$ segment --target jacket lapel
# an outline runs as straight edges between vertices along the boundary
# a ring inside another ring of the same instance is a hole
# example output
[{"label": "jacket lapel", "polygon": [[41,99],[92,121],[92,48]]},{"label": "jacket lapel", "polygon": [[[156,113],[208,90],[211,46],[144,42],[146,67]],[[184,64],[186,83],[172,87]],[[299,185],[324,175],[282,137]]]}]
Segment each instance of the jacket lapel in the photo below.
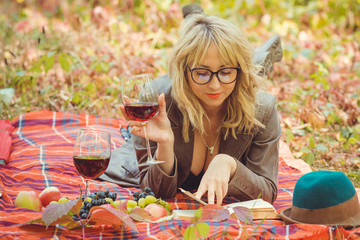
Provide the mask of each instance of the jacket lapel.
[{"label": "jacket lapel", "polygon": [[174,135],[179,137],[175,137],[174,148],[174,153],[177,159],[181,159],[181,161],[177,161],[178,169],[182,169],[178,171],[179,176],[178,177],[179,180],[182,181],[187,178],[187,175],[190,171],[192,160],[193,155],[194,139],[194,135],[193,131],[189,131],[189,136],[190,140],[187,144],[184,140],[182,136],[182,127],[183,117],[174,100],[169,98],[169,105],[167,111],[168,118],[169,118]]},{"label": "jacket lapel", "polygon": [[237,139],[235,139],[230,133],[226,140],[223,139],[223,134],[221,139],[219,153],[224,153],[229,155],[239,160],[240,160],[245,151],[248,147],[251,141],[253,135],[251,134],[243,133],[241,134],[237,134]]}]

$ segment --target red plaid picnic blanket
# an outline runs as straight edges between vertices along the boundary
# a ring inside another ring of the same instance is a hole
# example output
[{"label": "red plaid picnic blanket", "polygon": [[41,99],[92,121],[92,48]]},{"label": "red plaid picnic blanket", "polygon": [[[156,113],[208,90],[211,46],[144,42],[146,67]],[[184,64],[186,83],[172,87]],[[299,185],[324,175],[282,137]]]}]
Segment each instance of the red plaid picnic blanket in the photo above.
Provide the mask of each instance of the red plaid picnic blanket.
[{"label": "red plaid picnic blanket", "polygon": [[[125,120],[64,112],[53,112],[44,110],[21,115],[10,123],[15,128],[12,134],[12,149],[7,165],[0,165],[0,192],[4,194],[0,201],[0,239],[38,239],[42,238],[65,239],[83,239],[81,230],[68,230],[61,226],[51,226],[47,229],[37,225],[19,225],[30,220],[41,217],[41,212],[16,207],[12,204],[20,190],[33,190],[39,193],[46,187],[55,186],[59,188],[64,196],[74,199],[79,196],[79,184],[84,187],[84,181],[78,174],[73,164],[72,155],[73,147],[78,129],[88,126],[104,129],[112,133],[112,144],[114,149],[119,147],[125,142],[119,129],[127,126]],[[348,230],[342,228],[334,229],[321,225],[298,224],[286,225],[280,220],[255,221],[254,224],[245,224],[233,218],[219,223],[208,221],[210,228],[209,237],[227,239],[330,239],[336,237],[340,239],[360,239],[360,228]],[[129,228],[115,229],[109,226],[94,226],[86,229],[86,239],[181,239],[186,229],[191,223],[186,220],[170,220],[159,223],[137,222],[138,233]],[[292,193],[296,182],[307,170],[306,164],[293,158],[286,144],[281,143],[278,197],[273,205],[278,212],[292,204]],[[99,187],[117,193],[119,199],[132,199],[132,193],[140,189],[134,188],[124,188],[112,183],[96,180],[92,180],[90,186],[91,191],[97,191]],[[198,203],[179,193],[172,199],[166,199],[171,205],[173,209],[196,209],[200,207]],[[229,197],[224,200],[224,204],[236,201]]]}]

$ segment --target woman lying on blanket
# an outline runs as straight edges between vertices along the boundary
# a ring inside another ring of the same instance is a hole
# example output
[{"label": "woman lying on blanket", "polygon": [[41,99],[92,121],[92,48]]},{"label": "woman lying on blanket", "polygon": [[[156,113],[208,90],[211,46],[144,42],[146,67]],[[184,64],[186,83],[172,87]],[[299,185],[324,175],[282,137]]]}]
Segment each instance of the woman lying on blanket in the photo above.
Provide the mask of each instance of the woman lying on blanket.
[{"label": "woman lying on blanket", "polygon": [[[156,79],[159,91],[164,93],[159,96],[159,113],[148,122],[147,134],[152,142],[152,151],[156,159],[165,163],[140,167],[139,183],[141,188],[150,187],[157,197],[167,198],[174,197],[180,187],[187,190],[197,190],[196,195],[199,199],[207,192],[208,204],[221,204],[224,197],[228,194],[239,200],[248,200],[260,197],[271,203],[276,199],[277,193],[278,162],[279,152],[278,142],[281,132],[275,104],[275,98],[267,93],[259,90],[263,80],[256,74],[256,68],[252,63],[253,50],[240,30],[232,24],[218,17],[199,14],[193,14],[184,20],[179,41],[175,46],[169,60],[169,75]],[[131,132],[134,136],[131,142],[134,144],[138,163],[146,162],[147,156],[144,138],[144,128],[140,122],[132,121],[121,106],[122,112],[132,128]]]}]

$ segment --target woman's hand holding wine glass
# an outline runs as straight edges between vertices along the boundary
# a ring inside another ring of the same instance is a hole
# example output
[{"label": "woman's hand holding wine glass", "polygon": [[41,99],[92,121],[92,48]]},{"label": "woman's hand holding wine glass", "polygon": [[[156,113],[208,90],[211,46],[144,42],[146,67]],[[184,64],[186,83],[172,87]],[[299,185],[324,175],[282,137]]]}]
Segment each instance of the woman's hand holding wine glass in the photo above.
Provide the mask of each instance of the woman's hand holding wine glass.
[{"label": "woman's hand holding wine glass", "polygon": [[[144,126],[144,122],[136,121],[130,118],[126,117],[128,123],[132,128],[131,133],[137,136],[145,138],[145,130],[146,130],[146,134],[149,140],[159,143],[166,143],[173,142],[174,136],[172,131],[170,122],[167,117],[166,110],[165,102],[165,98],[164,94],[161,94],[158,99],[159,105],[159,111],[157,115],[150,119],[146,123],[146,128]],[[126,116],[125,108],[121,106],[122,113]]]},{"label": "woman's hand holding wine glass", "polygon": [[166,114],[165,100],[162,94],[159,98],[156,82],[153,81],[152,74],[144,74],[128,77],[130,78],[124,78],[122,82],[122,94],[123,104],[122,113],[132,128],[131,133],[146,139],[148,158],[146,163],[139,164],[138,166],[162,163],[165,161],[158,161],[153,158],[150,150],[149,139],[158,143],[173,141],[173,135],[170,124]]}]

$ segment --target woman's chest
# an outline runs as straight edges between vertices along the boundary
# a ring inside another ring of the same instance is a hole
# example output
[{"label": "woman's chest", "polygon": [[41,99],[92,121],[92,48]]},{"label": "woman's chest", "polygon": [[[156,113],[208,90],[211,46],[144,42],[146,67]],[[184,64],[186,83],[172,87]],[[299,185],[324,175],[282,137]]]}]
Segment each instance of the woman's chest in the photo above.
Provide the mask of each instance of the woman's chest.
[{"label": "woman's chest", "polygon": [[209,133],[205,135],[202,136],[198,131],[194,131],[194,145],[191,166],[190,171],[195,175],[197,175],[203,171],[204,172],[206,171],[213,158],[219,153],[220,142],[219,135],[221,133]]}]

